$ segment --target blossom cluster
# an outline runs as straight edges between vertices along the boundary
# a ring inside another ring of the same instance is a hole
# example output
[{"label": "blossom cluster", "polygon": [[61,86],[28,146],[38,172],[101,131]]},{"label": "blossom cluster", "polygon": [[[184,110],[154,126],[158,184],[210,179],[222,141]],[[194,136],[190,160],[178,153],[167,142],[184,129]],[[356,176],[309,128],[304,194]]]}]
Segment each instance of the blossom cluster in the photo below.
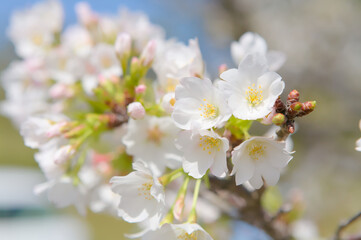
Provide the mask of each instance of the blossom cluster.
[{"label": "blossom cluster", "polygon": [[[63,28],[63,10],[61,4],[55,0],[37,4],[29,9],[16,12],[11,19],[8,34],[21,60],[14,61],[2,74],[2,83],[6,93],[6,99],[1,106],[2,113],[10,118],[19,129],[26,146],[39,150],[34,157],[48,180],[35,188],[35,193],[46,193],[49,200],[59,207],[74,206],[84,215],[88,208],[95,212],[107,212],[123,218],[126,222],[137,223],[145,230],[134,236],[143,239],[191,239],[213,239],[199,224],[202,219],[201,208],[205,207],[198,194],[209,178],[229,178],[234,175],[235,185],[244,185],[251,191],[266,185],[274,185],[278,182],[281,172],[292,159],[292,149],[286,148],[286,141],[275,136],[252,136],[249,132],[252,124],[279,125],[280,132],[294,133],[294,118],[308,114],[315,108],[315,102],[300,103],[298,91],[291,91],[285,104],[279,99],[286,85],[277,71],[285,61],[285,56],[280,52],[269,50],[265,41],[259,34],[248,32],[231,45],[231,53],[236,67],[228,69],[224,64],[219,68],[219,76],[211,82],[196,38],[190,39],[188,44],[165,38],[164,29],[151,23],[145,15],[122,9],[117,16],[107,16],[94,12],[87,3],[78,3],[75,8],[79,23]],[[195,182],[193,200],[190,205],[186,200],[190,182]],[[217,212],[216,206],[211,206],[213,212]],[[174,192],[175,197],[168,197]]]}]

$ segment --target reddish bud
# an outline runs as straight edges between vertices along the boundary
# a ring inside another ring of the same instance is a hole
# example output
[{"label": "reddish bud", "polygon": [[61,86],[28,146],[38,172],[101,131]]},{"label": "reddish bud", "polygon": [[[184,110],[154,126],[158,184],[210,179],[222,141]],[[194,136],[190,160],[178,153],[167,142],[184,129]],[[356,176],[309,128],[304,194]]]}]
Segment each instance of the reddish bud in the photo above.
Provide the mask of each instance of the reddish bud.
[{"label": "reddish bud", "polygon": [[291,104],[290,109],[293,111],[297,111],[301,110],[302,106],[303,106],[302,103],[298,102],[294,102],[296,103]]},{"label": "reddish bud", "polygon": [[286,111],[286,107],[285,105],[280,98],[281,97],[278,97],[275,102],[274,107],[277,113],[284,113],[285,109]]},{"label": "reddish bud", "polygon": [[293,125],[294,124],[288,126],[288,132],[292,134],[292,132],[293,134],[295,130]]},{"label": "reddish bud", "polygon": [[292,104],[299,101],[299,92],[297,90],[293,90],[288,94],[287,103]]},{"label": "reddish bud", "polygon": [[309,112],[314,110],[316,106],[316,101],[308,101],[302,104],[302,110],[306,112]]}]

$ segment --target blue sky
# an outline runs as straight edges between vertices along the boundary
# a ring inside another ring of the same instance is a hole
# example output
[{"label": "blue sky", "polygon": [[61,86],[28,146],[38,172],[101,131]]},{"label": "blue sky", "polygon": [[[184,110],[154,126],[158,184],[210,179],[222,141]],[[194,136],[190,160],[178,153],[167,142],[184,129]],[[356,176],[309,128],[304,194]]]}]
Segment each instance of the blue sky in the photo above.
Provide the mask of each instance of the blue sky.
[{"label": "blue sky", "polygon": [[[166,29],[167,37],[174,37],[181,41],[186,42],[191,38],[198,37],[203,55],[208,63],[207,68],[213,75],[217,72],[216,67],[224,61],[230,63],[229,49],[215,49],[210,40],[204,26],[204,21],[201,16],[200,12],[202,11],[203,5],[211,0],[181,0],[177,1],[161,0],[100,0],[89,0],[88,2],[95,11],[103,13],[116,14],[120,7],[125,7],[134,11],[140,11],[146,13],[152,22],[160,25]],[[6,37],[6,29],[9,23],[9,19],[13,11],[28,7],[39,1],[33,0],[13,0],[3,2],[0,9],[0,39],[0,43],[1,47],[8,46],[8,41]],[[62,0],[65,11],[65,25],[75,23],[76,19],[74,9],[74,5],[80,1],[72,0]]]}]

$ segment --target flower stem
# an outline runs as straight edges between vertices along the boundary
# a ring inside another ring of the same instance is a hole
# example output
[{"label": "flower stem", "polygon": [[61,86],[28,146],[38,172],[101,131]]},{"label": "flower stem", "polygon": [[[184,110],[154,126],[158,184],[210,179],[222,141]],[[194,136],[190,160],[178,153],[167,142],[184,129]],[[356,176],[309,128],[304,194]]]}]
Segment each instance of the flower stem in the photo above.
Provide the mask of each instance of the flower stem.
[{"label": "flower stem", "polygon": [[194,191],[193,200],[191,211],[188,218],[188,223],[195,223],[197,219],[196,208],[198,198],[200,189],[200,184],[201,186],[202,179],[197,179]]},{"label": "flower stem", "polygon": [[174,170],[174,171],[159,178],[159,180],[163,185],[164,186],[168,185],[170,183],[179,177],[183,175],[183,170],[184,169],[180,168],[176,170]]}]

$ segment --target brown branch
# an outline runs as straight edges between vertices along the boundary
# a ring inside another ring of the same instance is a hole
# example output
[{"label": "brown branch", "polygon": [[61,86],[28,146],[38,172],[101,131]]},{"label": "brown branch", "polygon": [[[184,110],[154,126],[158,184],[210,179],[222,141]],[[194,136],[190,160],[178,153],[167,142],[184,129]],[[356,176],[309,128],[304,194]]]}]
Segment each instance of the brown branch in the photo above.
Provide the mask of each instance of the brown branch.
[{"label": "brown branch", "polygon": [[341,223],[338,227],[335,234],[334,240],[339,240],[343,239],[341,237],[342,232],[353,223],[360,219],[361,221],[361,211],[359,212],[348,220],[344,222]]},{"label": "brown branch", "polygon": [[[230,177],[226,179],[219,179],[211,176],[210,181],[210,190],[225,201],[236,209],[237,213],[231,214],[231,216],[239,220],[242,220],[263,230],[271,237],[276,240],[284,240],[289,239],[288,233],[278,229],[273,218],[266,212],[264,210],[261,203],[261,199],[265,189],[263,186],[261,189],[251,192],[246,189],[243,185],[239,186],[236,186],[234,177]],[[226,212],[226,214],[230,215],[229,213]]]}]

